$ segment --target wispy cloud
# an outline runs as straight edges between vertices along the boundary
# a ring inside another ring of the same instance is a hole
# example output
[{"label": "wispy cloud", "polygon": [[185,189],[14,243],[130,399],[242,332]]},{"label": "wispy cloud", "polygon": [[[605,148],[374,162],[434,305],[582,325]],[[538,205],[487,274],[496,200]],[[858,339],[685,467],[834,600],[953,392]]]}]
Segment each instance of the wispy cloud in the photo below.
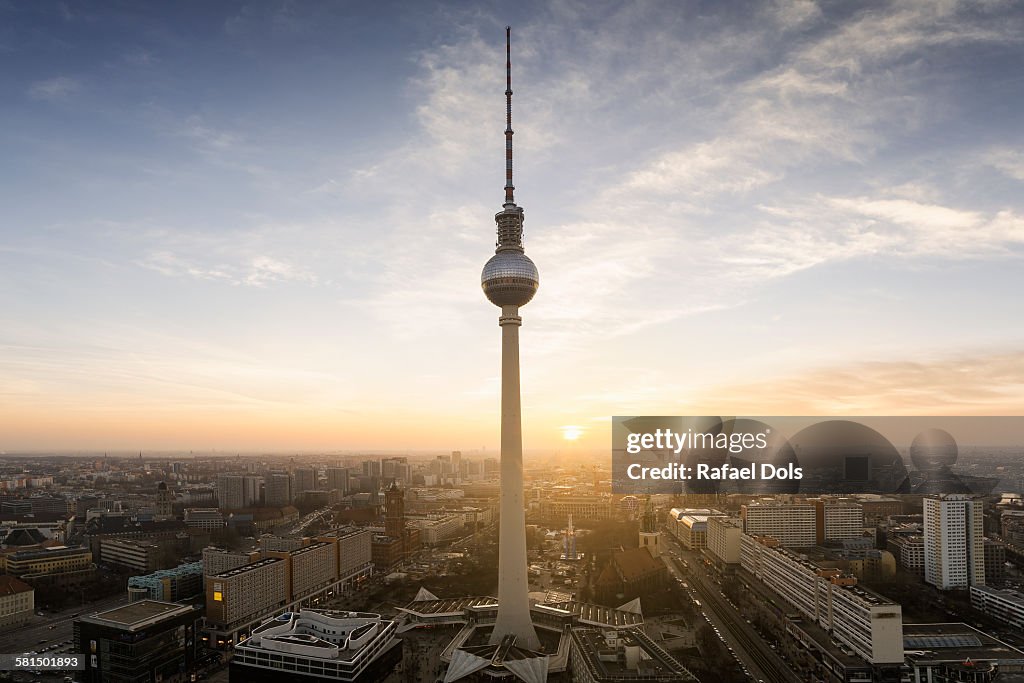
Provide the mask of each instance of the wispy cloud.
[{"label": "wispy cloud", "polygon": [[159,250],[151,252],[135,262],[140,266],[171,277],[185,276],[200,280],[220,281],[229,284],[262,287],[276,283],[291,282],[314,284],[318,281],[316,276],[307,270],[295,264],[265,255],[257,255],[233,262],[211,262],[207,259],[191,259],[169,251]]},{"label": "wispy cloud", "polygon": [[58,76],[53,78],[32,83],[28,90],[29,97],[35,100],[52,101],[58,101],[69,97],[80,91],[82,86],[79,80],[65,76]]},{"label": "wispy cloud", "polygon": [[700,400],[706,405],[735,406],[736,410],[753,414],[853,415],[860,414],[931,415],[968,414],[1019,414],[1024,408],[1024,353],[1017,351],[999,352],[981,351],[976,353],[934,357],[904,361],[858,362],[844,366],[819,368],[787,377],[775,377],[748,384],[708,388],[701,392]]}]

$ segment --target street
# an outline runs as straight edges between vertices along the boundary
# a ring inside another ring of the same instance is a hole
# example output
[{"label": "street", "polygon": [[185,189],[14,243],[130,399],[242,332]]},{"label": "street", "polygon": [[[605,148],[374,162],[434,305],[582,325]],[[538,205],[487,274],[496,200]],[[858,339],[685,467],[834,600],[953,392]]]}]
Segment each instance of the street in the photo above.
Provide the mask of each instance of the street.
[{"label": "street", "polygon": [[[762,681],[799,683],[800,679],[726,600],[715,582],[708,576],[699,553],[684,550],[671,535],[665,534],[668,541],[669,554],[662,556],[674,580],[688,581],[692,595],[694,592],[701,600],[701,611],[754,679]],[[672,552],[687,562],[688,574],[684,576],[674,560]]]}]

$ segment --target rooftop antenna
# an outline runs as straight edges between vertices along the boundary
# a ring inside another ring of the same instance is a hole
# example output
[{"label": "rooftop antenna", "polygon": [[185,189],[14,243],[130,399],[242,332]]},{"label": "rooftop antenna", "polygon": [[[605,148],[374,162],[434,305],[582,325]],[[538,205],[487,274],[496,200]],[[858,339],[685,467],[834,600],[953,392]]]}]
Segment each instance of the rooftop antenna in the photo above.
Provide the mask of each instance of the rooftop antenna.
[{"label": "rooftop antenna", "polygon": [[514,205],[513,164],[513,156],[512,103],[511,72],[510,39],[511,27],[506,25],[506,89],[505,93],[507,102],[507,116],[505,133],[506,143],[506,161],[505,206]]}]

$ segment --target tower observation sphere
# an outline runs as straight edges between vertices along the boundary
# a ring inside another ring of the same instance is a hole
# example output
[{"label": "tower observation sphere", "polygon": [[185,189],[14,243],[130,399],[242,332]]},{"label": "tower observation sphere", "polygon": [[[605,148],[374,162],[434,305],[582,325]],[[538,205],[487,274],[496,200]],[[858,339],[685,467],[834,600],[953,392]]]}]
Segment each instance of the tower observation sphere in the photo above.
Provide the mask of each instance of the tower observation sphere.
[{"label": "tower observation sphere", "polygon": [[523,306],[532,299],[539,286],[539,276],[537,268],[530,258],[520,251],[508,250],[498,252],[488,260],[484,267],[481,278],[482,288],[489,301],[497,306],[505,306],[510,305]]}]

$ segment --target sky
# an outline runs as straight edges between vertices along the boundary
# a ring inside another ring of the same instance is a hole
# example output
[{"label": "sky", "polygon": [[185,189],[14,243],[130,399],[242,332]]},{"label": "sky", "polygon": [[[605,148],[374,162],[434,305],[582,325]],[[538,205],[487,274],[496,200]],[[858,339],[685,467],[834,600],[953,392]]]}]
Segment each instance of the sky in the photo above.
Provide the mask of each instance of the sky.
[{"label": "sky", "polygon": [[1024,69],[1024,5],[1003,1],[394,3],[292,2],[0,2],[0,450],[496,450],[499,436],[500,329],[479,285],[479,271],[492,253],[504,182],[504,26],[512,24],[516,200],[525,210],[525,248],[541,272],[539,293],[522,311],[521,353],[525,447],[563,454],[607,447],[611,415],[1024,415]]}]

